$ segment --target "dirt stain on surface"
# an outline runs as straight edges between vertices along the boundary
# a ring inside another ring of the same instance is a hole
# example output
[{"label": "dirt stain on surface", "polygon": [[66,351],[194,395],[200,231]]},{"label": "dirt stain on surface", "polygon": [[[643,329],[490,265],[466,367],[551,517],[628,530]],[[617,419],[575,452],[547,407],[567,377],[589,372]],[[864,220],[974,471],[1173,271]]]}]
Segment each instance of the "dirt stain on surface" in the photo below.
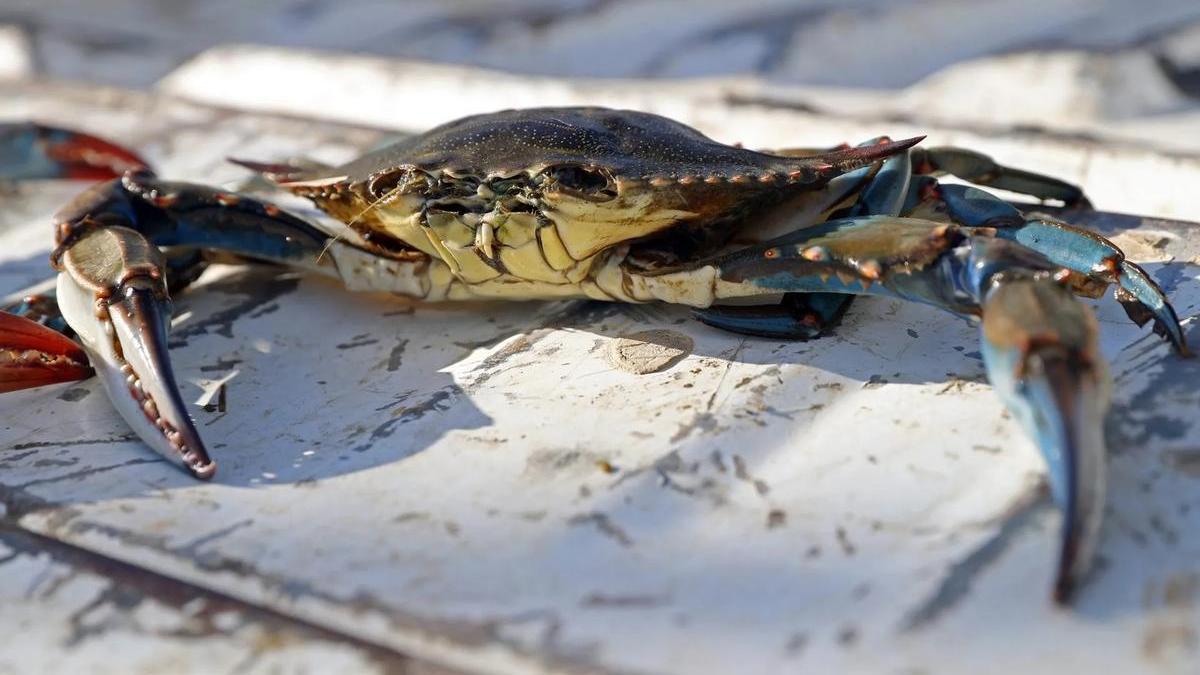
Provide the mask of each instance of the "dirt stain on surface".
[{"label": "dirt stain on surface", "polygon": [[625,531],[615,524],[607,514],[595,512],[572,516],[568,521],[569,525],[576,526],[591,525],[597,528],[601,533],[615,541],[623,547],[628,548],[634,546],[634,541]]},{"label": "dirt stain on surface", "polygon": [[766,482],[751,475],[748,470],[744,459],[739,455],[734,455],[733,460],[735,472],[735,476],[740,480],[750,483],[760,496],[766,496],[770,490],[769,486]]},{"label": "dirt stain on surface", "polygon": [[76,402],[83,399],[91,393],[91,390],[85,387],[73,387],[64,391],[57,396],[58,399],[68,402]]},{"label": "dirt stain on surface", "polygon": [[1160,580],[1151,581],[1144,590],[1147,608],[1152,608],[1154,616],[1143,633],[1141,643],[1141,653],[1147,660],[1157,663],[1193,661],[1200,648],[1200,638],[1192,618],[1197,599],[1200,595],[1200,574],[1193,572],[1181,572]]},{"label": "dirt stain on surface", "polygon": [[1185,448],[1169,450],[1164,453],[1164,460],[1168,466],[1185,475],[1194,478],[1200,478],[1200,448]]}]

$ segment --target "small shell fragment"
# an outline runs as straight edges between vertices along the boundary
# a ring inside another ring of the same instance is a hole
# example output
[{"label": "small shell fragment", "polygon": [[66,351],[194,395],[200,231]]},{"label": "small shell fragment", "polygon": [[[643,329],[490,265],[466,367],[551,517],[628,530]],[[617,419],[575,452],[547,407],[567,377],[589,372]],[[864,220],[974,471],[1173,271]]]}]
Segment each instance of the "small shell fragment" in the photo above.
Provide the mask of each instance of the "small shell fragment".
[{"label": "small shell fragment", "polygon": [[617,368],[635,374],[646,374],[658,372],[668,369],[690,354],[694,347],[694,341],[689,336],[670,330],[657,329],[635,333],[612,340],[607,351],[608,360]]}]

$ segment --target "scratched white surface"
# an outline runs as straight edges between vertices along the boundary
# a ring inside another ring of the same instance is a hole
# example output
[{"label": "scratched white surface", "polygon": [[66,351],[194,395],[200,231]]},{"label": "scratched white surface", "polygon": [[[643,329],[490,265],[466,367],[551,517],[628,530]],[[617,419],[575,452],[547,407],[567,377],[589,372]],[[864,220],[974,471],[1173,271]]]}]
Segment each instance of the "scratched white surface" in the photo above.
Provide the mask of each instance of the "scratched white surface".
[{"label": "scratched white surface", "polygon": [[[416,307],[386,297],[346,295],[333,283],[270,270],[219,268],[178,298],[172,357],[197,422],[221,467],[214,483],[196,484],[131,440],[94,381],[6,396],[0,426],[0,497],[6,523],[428,660],[484,672],[765,672],[853,670],[913,672],[1110,670],[1188,673],[1197,660],[1200,529],[1200,431],[1194,424],[1200,363],[1179,361],[1109,301],[1097,306],[1118,387],[1108,430],[1114,459],[1100,568],[1070,611],[1047,602],[1058,516],[1045,502],[1040,459],[982,380],[975,328],[931,309],[877,299],[857,302],[834,337],[802,344],[746,339],[705,328],[677,309],[566,303]],[[320,123],[259,117],[112,91],[0,85],[0,115],[76,123],[133,143],[169,176],[221,182],[241,175],[218,164],[227,153],[271,158],[311,152],[331,160],[373,143],[380,134]],[[1171,216],[1195,212],[1194,199],[1171,191],[1172,175],[1105,167],[1172,166],[1184,177],[1199,171],[1195,159],[1000,134],[983,140],[999,156],[1084,180],[1102,204],[1162,202]],[[56,184],[34,184],[4,193],[0,219],[0,290],[11,291],[43,278],[48,216],[70,190]],[[865,122],[821,122],[796,111],[755,109],[703,115],[709,132],[769,145],[867,135]],[[1183,316],[1192,317],[1200,304],[1195,230],[1161,228],[1120,237],[1171,292]],[[610,339],[652,327],[685,333],[695,341],[695,352],[664,373],[638,376],[615,370],[604,357]],[[202,407],[219,381],[228,387],[228,411],[208,412]]]},{"label": "scratched white surface", "polygon": [[1,644],[0,673],[50,672],[129,673],[232,672],[403,672],[404,662],[379,651],[346,643],[341,637],[294,624],[166,578],[145,574],[142,570],[73,551],[59,549],[6,526],[0,533],[0,601],[5,609],[0,615]]}]

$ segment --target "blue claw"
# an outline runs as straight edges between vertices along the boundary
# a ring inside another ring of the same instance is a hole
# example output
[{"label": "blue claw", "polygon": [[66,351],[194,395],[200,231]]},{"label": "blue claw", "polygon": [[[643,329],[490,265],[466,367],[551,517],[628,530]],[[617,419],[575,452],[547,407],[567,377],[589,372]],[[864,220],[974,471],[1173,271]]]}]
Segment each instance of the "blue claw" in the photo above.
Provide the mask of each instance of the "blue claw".
[{"label": "blue claw", "polygon": [[997,285],[986,297],[983,312],[983,354],[989,378],[998,394],[1035,440],[1047,464],[1053,497],[1063,513],[1058,570],[1054,594],[1056,601],[1065,603],[1088,569],[1096,546],[1104,505],[1107,455],[1103,435],[1103,424],[1109,398],[1107,370],[1098,355],[1095,318],[1067,290],[1055,284],[1027,279]]},{"label": "blue claw", "polygon": [[960,315],[982,317],[982,344],[989,377],[1004,401],[1034,439],[1047,462],[1053,493],[1064,515],[1054,598],[1064,603],[1090,566],[1103,513],[1106,453],[1103,431],[1110,381],[1099,354],[1096,321],[1089,308],[1075,300],[1056,261],[1018,243],[981,231],[919,219],[876,216],[833,221],[704,263],[715,268],[719,288],[726,298],[763,292],[829,291],[891,296],[933,305]]}]

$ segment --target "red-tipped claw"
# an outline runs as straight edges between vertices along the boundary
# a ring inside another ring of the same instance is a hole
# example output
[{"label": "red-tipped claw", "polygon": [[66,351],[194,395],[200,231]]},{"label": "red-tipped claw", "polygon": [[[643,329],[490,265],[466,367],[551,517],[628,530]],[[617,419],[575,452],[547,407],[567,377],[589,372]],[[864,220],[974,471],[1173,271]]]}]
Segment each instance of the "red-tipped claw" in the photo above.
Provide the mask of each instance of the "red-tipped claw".
[{"label": "red-tipped claw", "polygon": [[17,179],[34,179],[61,178],[87,180],[104,180],[119,177],[127,171],[146,167],[147,163],[134,152],[116,144],[86,133],[28,122],[0,124],[0,178]]},{"label": "red-tipped claw", "polygon": [[0,393],[64,382],[82,380],[93,374],[86,355],[79,345],[59,333],[20,316],[0,311]]}]

